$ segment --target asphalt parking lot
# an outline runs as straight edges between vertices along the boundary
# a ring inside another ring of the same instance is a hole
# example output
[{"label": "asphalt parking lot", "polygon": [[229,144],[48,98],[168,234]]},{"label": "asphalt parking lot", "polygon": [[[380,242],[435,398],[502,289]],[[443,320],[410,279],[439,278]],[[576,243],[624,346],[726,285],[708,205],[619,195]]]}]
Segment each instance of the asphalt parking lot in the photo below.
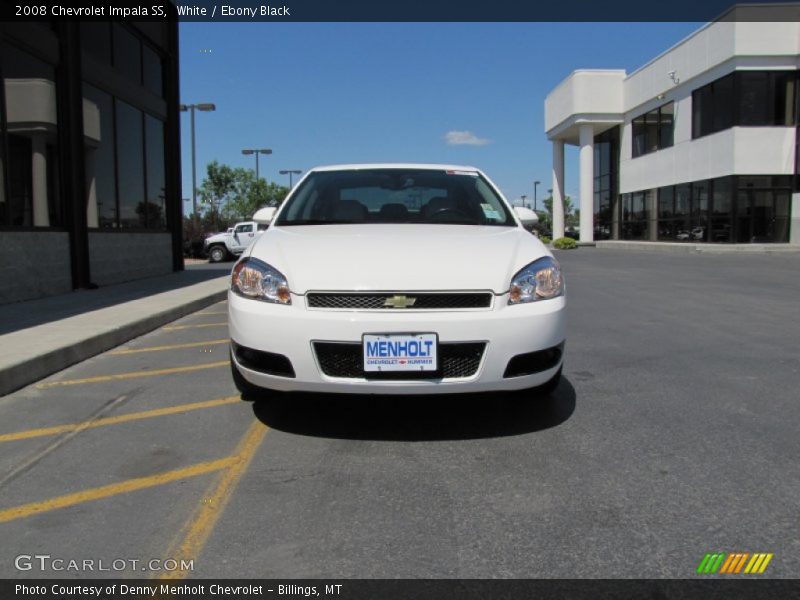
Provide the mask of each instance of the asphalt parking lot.
[{"label": "asphalt parking lot", "polygon": [[[762,577],[800,577],[800,435],[800,255],[688,255],[584,248],[559,254],[568,280],[569,322],[564,379],[551,400],[499,394],[448,398],[287,396],[266,404],[239,400],[229,374],[224,303],[219,303],[0,399],[0,577],[128,576],[370,578],[691,577],[706,552],[769,552],[775,555]],[[16,556],[40,554],[65,560],[127,561],[122,571],[82,572],[16,568]],[[191,571],[160,571],[142,565],[153,559],[191,560]]]}]

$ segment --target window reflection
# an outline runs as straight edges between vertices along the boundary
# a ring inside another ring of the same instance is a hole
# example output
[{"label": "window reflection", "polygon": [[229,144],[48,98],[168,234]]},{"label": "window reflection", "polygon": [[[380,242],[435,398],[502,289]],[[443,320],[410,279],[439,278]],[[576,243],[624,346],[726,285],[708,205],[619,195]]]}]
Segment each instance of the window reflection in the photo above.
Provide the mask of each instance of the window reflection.
[{"label": "window reflection", "polygon": [[145,46],[142,53],[143,77],[143,82],[144,86],[157,95],[163,96],[163,70],[161,57],[153,50]]},{"label": "window reflection", "polygon": [[84,105],[84,131],[86,184],[87,190],[87,222],[89,227],[113,228],[117,226],[116,183],[114,160],[115,149],[113,119],[113,101],[111,96],[85,83],[83,87]]},{"label": "window reflection", "polygon": [[82,50],[96,59],[105,64],[110,65],[112,61],[111,56],[111,25],[108,21],[103,22],[99,21],[84,21],[80,23],[81,47]]},{"label": "window reflection", "polygon": [[136,36],[119,23],[114,23],[113,32],[113,47],[114,67],[122,72],[130,79],[140,84],[142,80],[142,66],[141,43]]},{"label": "window reflection", "polygon": [[64,221],[58,182],[59,176],[57,139],[58,135],[57,108],[57,95],[54,67],[28,53],[9,45],[4,45],[2,55],[8,152],[8,199],[0,192],[0,223],[13,227],[40,227],[61,226]]},{"label": "window reflection", "polygon": [[789,126],[795,123],[797,76],[796,71],[736,71],[693,91],[692,96],[692,137],[697,138],[735,126]]},{"label": "window reflection", "polygon": [[[657,238],[662,241],[787,243],[790,235],[791,176],[729,176],[715,179],[659,188],[657,197],[658,227]],[[637,199],[640,192],[623,195],[622,228],[628,239],[634,239],[641,216],[637,214]]]},{"label": "window reflection", "polygon": [[142,112],[122,101],[116,99],[116,129],[118,142],[117,149],[119,223],[120,228],[141,228],[146,226],[146,214],[141,205],[145,202],[144,160]]},{"label": "window reflection", "polygon": [[147,115],[145,121],[146,156],[147,160],[146,166],[147,188],[146,222],[148,228],[166,229],[165,178],[164,147],[164,125],[162,121]]}]

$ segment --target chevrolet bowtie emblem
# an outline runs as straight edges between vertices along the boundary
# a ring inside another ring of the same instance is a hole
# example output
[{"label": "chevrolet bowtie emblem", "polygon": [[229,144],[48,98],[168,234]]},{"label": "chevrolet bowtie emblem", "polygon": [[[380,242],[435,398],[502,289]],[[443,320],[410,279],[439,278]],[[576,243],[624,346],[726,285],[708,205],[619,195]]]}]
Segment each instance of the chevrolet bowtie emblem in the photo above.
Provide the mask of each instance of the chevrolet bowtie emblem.
[{"label": "chevrolet bowtie emblem", "polygon": [[416,301],[416,298],[410,298],[404,295],[397,295],[385,299],[384,303],[384,307],[389,307],[397,309],[402,309],[410,307],[414,305]]}]

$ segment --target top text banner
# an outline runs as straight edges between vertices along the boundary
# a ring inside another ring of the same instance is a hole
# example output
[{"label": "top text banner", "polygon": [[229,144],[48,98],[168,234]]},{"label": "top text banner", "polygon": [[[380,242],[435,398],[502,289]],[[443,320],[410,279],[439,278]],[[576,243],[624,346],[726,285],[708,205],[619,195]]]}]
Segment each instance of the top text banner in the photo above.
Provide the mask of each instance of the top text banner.
[{"label": "top text banner", "polygon": [[673,0],[669,3],[635,0],[406,0],[399,2],[376,0],[270,0],[260,2],[234,1],[223,3],[211,1],[179,2],[152,1],[132,2],[113,0],[94,2],[71,0],[49,2],[13,1],[0,4],[0,20],[5,22],[43,20],[99,20],[116,19],[142,21],[172,19],[188,22],[434,22],[593,22],[626,21],[699,22],[717,19],[741,21],[800,21],[800,3],[778,3],[756,0],[734,9],[731,0]]}]

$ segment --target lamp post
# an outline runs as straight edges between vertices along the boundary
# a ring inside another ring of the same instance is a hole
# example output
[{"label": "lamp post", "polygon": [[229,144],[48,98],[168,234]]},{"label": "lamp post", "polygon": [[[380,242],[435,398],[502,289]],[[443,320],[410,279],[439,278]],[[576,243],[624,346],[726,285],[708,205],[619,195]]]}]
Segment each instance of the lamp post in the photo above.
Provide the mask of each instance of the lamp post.
[{"label": "lamp post", "polygon": [[303,172],[300,170],[292,170],[286,169],[288,170],[281,170],[280,169],[279,174],[284,175],[288,174],[289,175],[290,189],[292,188],[292,176],[301,174]]},{"label": "lamp post", "polygon": [[267,155],[272,154],[272,150],[263,148],[261,149],[242,149],[242,155],[251,155],[255,154],[256,162],[256,180],[259,181],[259,154],[263,154]]},{"label": "lamp post", "polygon": [[537,189],[538,185],[542,182],[538,181],[534,181],[534,211],[537,211],[538,207],[537,196]]},{"label": "lamp post", "polygon": [[523,194],[522,196],[521,194],[522,207],[525,207],[525,202],[527,198],[527,196]]},{"label": "lamp post", "polygon": [[216,111],[215,103],[199,103],[197,104],[180,104],[178,109],[182,112],[190,111],[191,148],[192,168],[192,196],[193,216],[197,214],[196,170],[196,155],[195,132],[195,110],[206,112]]}]

